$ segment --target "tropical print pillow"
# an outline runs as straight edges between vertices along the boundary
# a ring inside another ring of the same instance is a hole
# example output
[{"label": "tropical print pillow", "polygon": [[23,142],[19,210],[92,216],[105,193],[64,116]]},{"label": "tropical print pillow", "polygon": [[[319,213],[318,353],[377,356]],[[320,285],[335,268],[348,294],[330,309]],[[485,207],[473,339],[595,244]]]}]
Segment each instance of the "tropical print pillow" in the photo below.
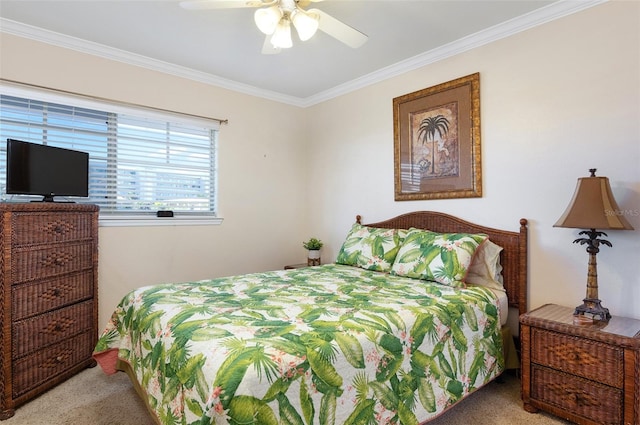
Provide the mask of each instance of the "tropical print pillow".
[{"label": "tropical print pillow", "polygon": [[465,287],[464,280],[477,248],[487,239],[487,235],[459,233],[438,233],[411,228],[407,234],[392,266],[391,273],[396,275],[438,282],[445,285],[456,287]]},{"label": "tropical print pillow", "polygon": [[401,233],[396,229],[373,228],[356,223],[354,223],[345,240],[337,256],[336,263],[346,265],[356,266],[368,270],[384,272],[389,272],[402,242]]}]

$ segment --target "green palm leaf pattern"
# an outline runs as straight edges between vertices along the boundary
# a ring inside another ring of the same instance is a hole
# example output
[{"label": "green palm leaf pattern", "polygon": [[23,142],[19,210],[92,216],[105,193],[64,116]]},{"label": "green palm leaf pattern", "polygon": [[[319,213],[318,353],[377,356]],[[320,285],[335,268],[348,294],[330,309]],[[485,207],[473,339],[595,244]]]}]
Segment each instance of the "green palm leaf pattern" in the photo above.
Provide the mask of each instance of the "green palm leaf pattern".
[{"label": "green palm leaf pattern", "polygon": [[416,229],[410,229],[405,237],[403,245],[399,248],[396,259],[391,270],[393,274],[438,282],[448,286],[463,287],[463,282],[474,254],[479,245],[486,240],[486,235],[478,235],[462,233],[437,233]]},{"label": "green palm leaf pattern", "polygon": [[[125,296],[118,306],[95,348],[96,359],[116,348],[120,360],[129,363],[146,393],[148,402],[161,424],[293,424],[297,425],[374,424],[384,419],[399,424],[417,424],[439,414],[448,406],[501,373],[504,364],[497,302],[491,292],[484,288],[455,288],[421,280],[391,275],[346,265],[329,264],[310,268],[260,273],[197,282],[142,287]],[[372,252],[386,254],[381,248],[390,242],[376,236],[371,239]]]},{"label": "green palm leaf pattern", "polygon": [[375,400],[371,399],[368,399],[363,402],[358,404],[351,414],[346,420],[345,425],[366,425],[372,422],[374,415]]},{"label": "green palm leaf pattern", "polygon": [[362,347],[357,338],[347,333],[335,333],[334,337],[346,360],[355,368],[361,369],[365,367],[364,357]]},{"label": "green palm leaf pattern", "polygon": [[338,254],[336,262],[339,264],[351,265],[370,270],[388,272],[393,263],[399,249],[404,233],[394,229],[390,229],[372,228],[355,223],[348,234]]},{"label": "green palm leaf pattern", "polygon": [[418,388],[418,395],[423,407],[429,412],[432,413],[436,411],[436,402],[434,390],[432,384],[428,380],[424,378],[420,378]]}]

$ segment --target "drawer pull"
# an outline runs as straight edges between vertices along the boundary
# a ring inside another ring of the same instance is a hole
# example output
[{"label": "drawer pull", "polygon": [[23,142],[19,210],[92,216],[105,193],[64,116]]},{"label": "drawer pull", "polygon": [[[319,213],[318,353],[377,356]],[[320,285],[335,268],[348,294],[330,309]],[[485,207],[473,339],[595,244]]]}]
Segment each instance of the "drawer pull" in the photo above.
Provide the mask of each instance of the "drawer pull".
[{"label": "drawer pull", "polygon": [[[60,297],[64,297],[65,295],[70,289],[64,287],[60,288],[62,287],[55,286],[57,287],[48,288],[47,287],[45,291],[41,292],[41,298],[50,301],[59,299]],[[63,282],[62,285],[64,285],[65,284]]]},{"label": "drawer pull", "polygon": [[71,350],[63,350],[57,354],[55,354],[50,357],[39,366],[46,369],[58,368],[62,364],[66,363],[68,359],[71,359],[73,354]]},{"label": "drawer pull", "polygon": [[58,236],[63,236],[70,232],[75,230],[74,224],[62,220],[60,221],[56,221],[45,224],[43,230],[46,232],[50,232]]},{"label": "drawer pull", "polygon": [[[599,406],[600,404],[593,396],[578,389],[572,388],[566,388],[565,393],[563,398],[569,403],[573,404],[578,407],[595,406]],[[556,389],[560,389],[556,384],[550,387],[552,387]]]},{"label": "drawer pull", "polygon": [[75,320],[68,318],[61,318],[55,322],[51,322],[44,328],[43,328],[41,332],[47,334],[57,334],[61,332],[65,332],[77,322]]},{"label": "drawer pull", "polygon": [[586,406],[590,404],[588,399],[577,393],[572,393],[569,398],[578,406]]},{"label": "drawer pull", "polygon": [[40,263],[45,267],[65,266],[74,260],[76,256],[72,253],[66,252],[59,252],[57,253],[50,253],[49,255],[41,257]]}]

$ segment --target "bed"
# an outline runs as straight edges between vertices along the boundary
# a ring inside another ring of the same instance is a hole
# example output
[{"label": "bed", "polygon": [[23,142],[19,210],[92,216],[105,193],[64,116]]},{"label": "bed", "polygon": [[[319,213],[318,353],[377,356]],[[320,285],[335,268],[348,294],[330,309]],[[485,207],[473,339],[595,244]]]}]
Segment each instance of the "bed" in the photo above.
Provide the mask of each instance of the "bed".
[{"label": "bed", "polygon": [[[336,263],[312,267],[258,273],[193,282],[164,284],[139,288],[124,296],[95,346],[94,357],[107,374],[126,371],[157,424],[420,424],[440,415],[462,399],[498,377],[505,369],[506,346],[513,343],[504,319],[509,308],[519,314],[527,311],[527,220],[521,219],[517,232],[480,226],[443,213],[423,211],[404,214],[381,222],[363,224],[359,215],[341,247]],[[489,240],[498,247],[499,288],[467,282],[481,250],[486,252]]]}]

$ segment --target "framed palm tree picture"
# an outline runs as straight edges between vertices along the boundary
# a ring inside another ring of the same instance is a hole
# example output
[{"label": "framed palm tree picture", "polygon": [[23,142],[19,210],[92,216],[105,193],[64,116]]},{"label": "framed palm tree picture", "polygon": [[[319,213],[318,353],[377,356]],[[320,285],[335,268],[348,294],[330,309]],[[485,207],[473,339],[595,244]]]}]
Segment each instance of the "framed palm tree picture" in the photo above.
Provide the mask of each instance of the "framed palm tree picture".
[{"label": "framed palm tree picture", "polygon": [[482,197],[480,121],[480,89],[479,72],[471,75],[398,97],[393,98],[395,201],[477,197]]}]

